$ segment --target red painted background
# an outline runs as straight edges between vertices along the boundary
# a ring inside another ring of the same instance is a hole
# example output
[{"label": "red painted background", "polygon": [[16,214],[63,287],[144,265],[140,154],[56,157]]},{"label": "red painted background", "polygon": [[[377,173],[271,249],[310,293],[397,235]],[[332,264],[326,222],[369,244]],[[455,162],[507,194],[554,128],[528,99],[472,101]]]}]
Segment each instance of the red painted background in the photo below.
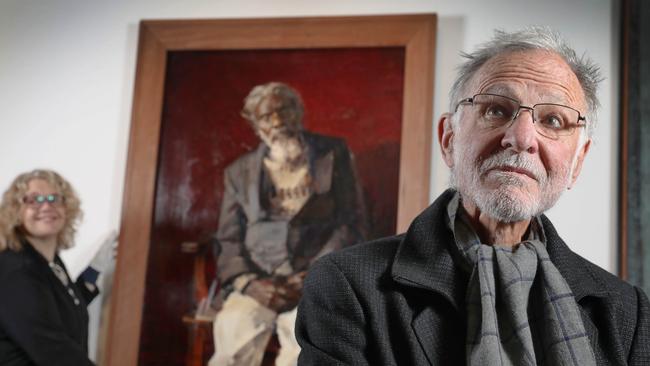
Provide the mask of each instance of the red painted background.
[{"label": "red painted background", "polygon": [[[181,242],[202,240],[216,231],[223,186],[222,177],[223,169],[242,154],[255,148],[259,142],[251,129],[239,115],[244,99],[253,86],[271,81],[280,81],[288,84],[300,92],[305,104],[304,126],[307,130],[344,138],[353,153],[367,206],[371,238],[394,234],[396,224],[404,63],[404,48],[378,48],[291,50],[172,52],[168,56],[152,236],[148,262],[139,365],[183,365],[188,346],[188,331],[180,318],[195,308],[192,289],[193,256],[180,252]],[[209,275],[215,271],[210,260]]]}]

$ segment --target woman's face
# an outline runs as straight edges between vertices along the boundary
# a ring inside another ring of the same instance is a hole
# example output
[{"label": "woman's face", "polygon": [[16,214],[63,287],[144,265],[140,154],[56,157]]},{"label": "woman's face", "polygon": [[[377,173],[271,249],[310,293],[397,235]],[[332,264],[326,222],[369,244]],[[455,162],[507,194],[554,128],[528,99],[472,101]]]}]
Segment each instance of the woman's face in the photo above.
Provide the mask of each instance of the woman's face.
[{"label": "woman's face", "polygon": [[33,179],[28,184],[28,189],[23,199],[21,209],[21,221],[27,235],[40,240],[52,240],[56,241],[57,236],[63,228],[65,223],[65,206],[61,194],[50,185],[47,181],[40,179]]}]

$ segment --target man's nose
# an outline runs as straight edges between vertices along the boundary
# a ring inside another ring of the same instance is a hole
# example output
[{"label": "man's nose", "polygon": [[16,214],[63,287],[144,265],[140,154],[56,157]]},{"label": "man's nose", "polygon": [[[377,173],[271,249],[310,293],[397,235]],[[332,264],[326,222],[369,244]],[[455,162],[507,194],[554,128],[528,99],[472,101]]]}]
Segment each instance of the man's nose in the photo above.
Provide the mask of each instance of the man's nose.
[{"label": "man's nose", "polygon": [[282,124],[282,120],[279,115],[278,112],[273,112],[270,117],[271,126],[274,127],[278,127]]},{"label": "man's nose", "polygon": [[533,110],[525,108],[521,108],[514,120],[510,123],[505,132],[501,142],[503,147],[507,149],[511,149],[517,152],[521,152],[536,153],[538,149],[538,138],[533,114]]}]

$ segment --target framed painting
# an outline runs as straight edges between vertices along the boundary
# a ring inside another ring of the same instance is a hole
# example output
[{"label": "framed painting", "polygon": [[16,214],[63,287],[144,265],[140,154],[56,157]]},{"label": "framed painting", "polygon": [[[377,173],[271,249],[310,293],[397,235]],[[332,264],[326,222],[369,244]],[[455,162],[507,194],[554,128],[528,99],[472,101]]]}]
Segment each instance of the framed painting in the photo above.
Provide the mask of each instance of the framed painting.
[{"label": "framed painting", "polygon": [[650,3],[637,0],[627,0],[622,2],[623,21],[621,22],[623,39],[622,77],[620,147],[620,191],[620,276],[631,283],[643,288],[646,293],[650,293],[650,127],[647,123],[650,119],[650,93],[647,87],[650,81],[650,28],[645,20],[650,14]]},{"label": "framed painting", "polygon": [[[121,246],[117,262],[104,365],[203,365],[214,352],[211,321],[204,308],[221,309],[210,300],[216,292],[225,291],[226,253],[238,248],[246,252],[233,261],[260,269],[272,262],[267,272],[279,273],[288,260],[290,269],[306,268],[322,247],[305,249],[307,259],[299,263],[299,236],[308,236],[312,247],[321,239],[357,232],[354,240],[365,240],[404,231],[412,219],[428,204],[436,15],[416,15],[269,19],[141,21],[131,129],[121,226]],[[250,208],[238,208],[247,215],[232,218],[228,207],[238,192],[252,192],[253,199],[242,199],[266,214],[297,200],[297,189],[285,191],[276,172],[273,158],[276,145],[263,134],[262,120],[281,121],[287,113],[285,106],[262,114],[262,101],[247,110],[250,101],[273,82],[286,87],[299,103],[301,113],[288,113],[300,124],[298,150],[304,152],[304,176],[296,181],[306,182],[299,191],[307,195],[285,219],[250,220]],[[267,243],[279,232],[268,221],[288,222],[277,253],[248,238]],[[345,220],[345,230],[323,234],[318,228],[355,210],[360,218]],[[235,222],[242,243],[227,238],[226,222]],[[346,209],[353,201],[359,203],[354,210]],[[251,171],[252,183],[242,183]],[[253,160],[252,168],[240,168]],[[304,220],[305,212],[316,214]]]}]

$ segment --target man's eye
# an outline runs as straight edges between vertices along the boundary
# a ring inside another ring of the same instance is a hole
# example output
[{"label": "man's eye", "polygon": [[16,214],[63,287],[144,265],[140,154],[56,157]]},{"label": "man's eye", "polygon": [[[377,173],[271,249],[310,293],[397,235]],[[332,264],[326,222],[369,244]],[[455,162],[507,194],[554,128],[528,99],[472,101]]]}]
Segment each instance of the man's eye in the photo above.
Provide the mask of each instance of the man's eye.
[{"label": "man's eye", "polygon": [[560,129],[564,128],[565,125],[564,120],[561,116],[557,115],[547,115],[539,121],[543,126],[548,128],[555,129]]},{"label": "man's eye", "polygon": [[484,114],[485,117],[491,120],[503,120],[508,119],[509,115],[509,113],[508,109],[501,105],[495,104],[488,106],[485,111]]}]

